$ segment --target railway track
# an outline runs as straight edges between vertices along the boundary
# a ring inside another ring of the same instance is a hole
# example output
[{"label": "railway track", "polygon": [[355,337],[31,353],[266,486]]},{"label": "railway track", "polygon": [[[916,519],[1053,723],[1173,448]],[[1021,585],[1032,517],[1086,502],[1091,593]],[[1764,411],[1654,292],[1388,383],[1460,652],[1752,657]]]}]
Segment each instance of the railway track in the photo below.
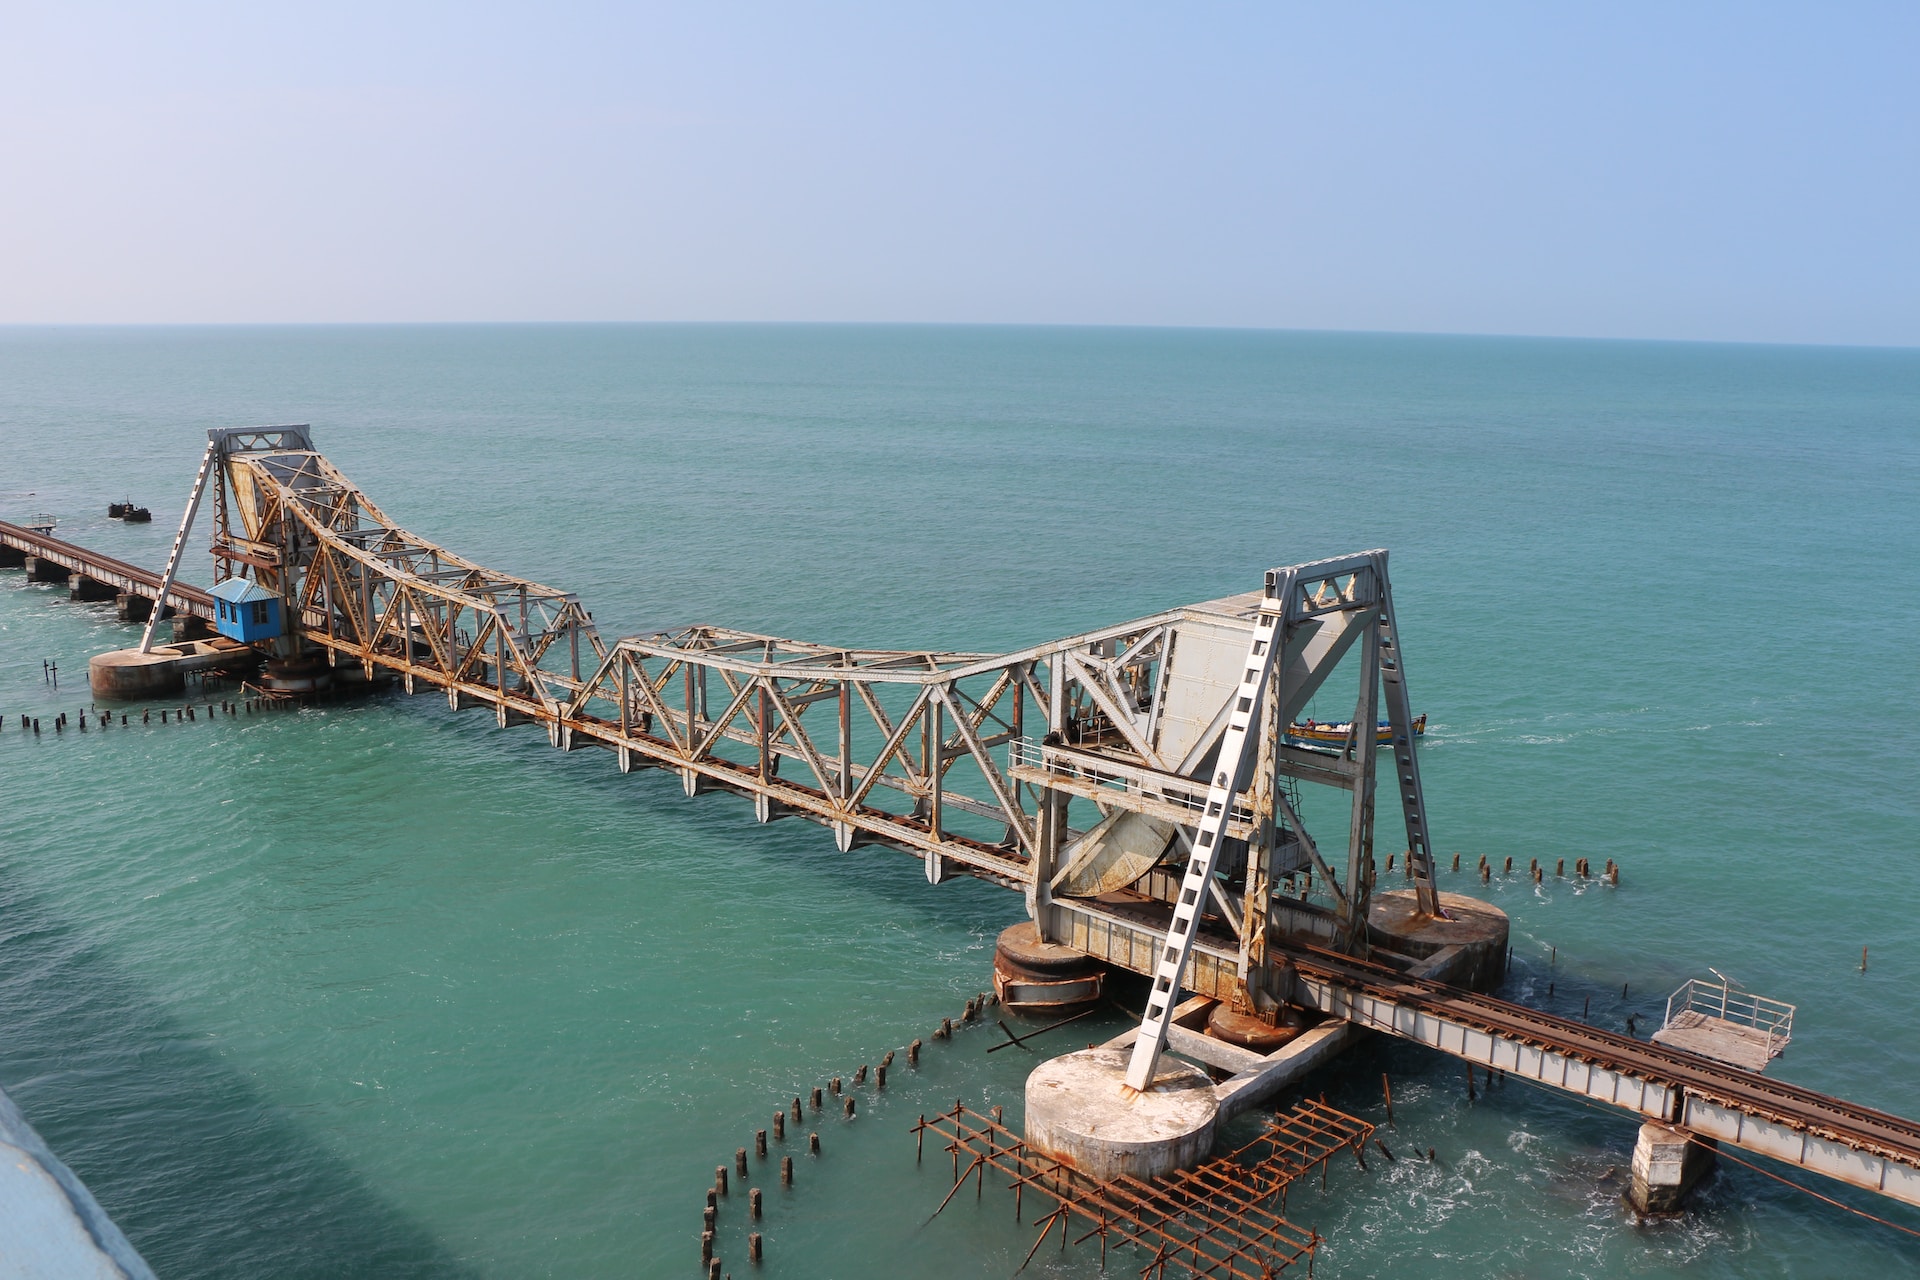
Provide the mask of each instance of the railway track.
[{"label": "railway track", "polygon": [[1428,1012],[1502,1038],[1576,1058],[1611,1071],[1649,1081],[1732,1110],[1920,1169],[1920,1123],[1690,1054],[1440,982],[1411,977],[1385,966],[1319,949],[1285,948],[1302,974],[1406,1008]]},{"label": "railway track", "polygon": [[[60,566],[69,572],[150,599],[157,599],[162,588],[163,574],[19,525],[0,520],[0,544]],[[215,615],[212,596],[203,589],[176,582],[166,589],[169,601],[180,612],[209,619]]]}]

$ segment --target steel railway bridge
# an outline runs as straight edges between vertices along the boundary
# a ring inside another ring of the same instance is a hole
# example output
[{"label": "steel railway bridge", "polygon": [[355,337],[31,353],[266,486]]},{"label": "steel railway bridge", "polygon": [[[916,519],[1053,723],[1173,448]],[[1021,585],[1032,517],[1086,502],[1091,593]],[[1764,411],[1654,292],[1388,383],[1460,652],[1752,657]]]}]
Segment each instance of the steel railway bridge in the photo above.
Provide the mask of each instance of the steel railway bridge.
[{"label": "steel railway bridge", "polygon": [[[276,663],[356,667],[443,692],[452,708],[490,708],[500,725],[540,723],[556,749],[606,748],[624,771],[655,767],[678,775],[688,795],[721,790],[751,799],[759,822],[795,815],[829,827],[840,850],[878,843],[919,857],[931,882],[968,874],[1022,893],[1043,936],[1154,980],[1133,1067],[1182,1042],[1175,1003],[1184,991],[1259,1011],[1285,999],[1920,1206],[1920,1125],[1693,1055],[1606,1032],[1434,980],[1370,940],[1377,784],[1397,793],[1408,884],[1420,913],[1440,911],[1384,551],[1271,570],[1261,590],[1190,605],[1005,654],[851,649],[702,625],[607,641],[576,595],[478,565],[401,528],[315,449],[305,426],[214,431],[159,596],[168,594],[195,510],[212,494],[216,577],[245,576],[280,599],[293,627],[274,645]],[[1291,748],[1284,731],[1339,670],[1356,726],[1371,726],[1384,702],[1388,742],[1361,730],[1336,754]],[[1300,815],[1302,784],[1344,818],[1341,848],[1319,846]]]}]

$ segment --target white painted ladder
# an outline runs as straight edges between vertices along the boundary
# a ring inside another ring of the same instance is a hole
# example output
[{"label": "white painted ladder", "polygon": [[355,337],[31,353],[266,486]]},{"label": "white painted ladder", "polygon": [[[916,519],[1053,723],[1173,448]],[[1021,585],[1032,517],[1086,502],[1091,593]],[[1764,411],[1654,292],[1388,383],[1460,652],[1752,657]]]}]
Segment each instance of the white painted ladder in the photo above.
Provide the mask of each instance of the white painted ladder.
[{"label": "white painted ladder", "polygon": [[197,473],[191,496],[172,546],[159,590],[145,627],[139,649],[142,654],[150,652],[157,627],[166,609],[167,597],[175,579],[182,555],[208,480],[216,464],[220,450],[219,442],[210,440]]},{"label": "white painted ladder", "polygon": [[1224,842],[1234,799],[1252,742],[1251,724],[1283,643],[1282,621],[1293,580],[1288,574],[1278,597],[1268,594],[1256,618],[1242,682],[1237,688],[1201,819],[1198,823],[1189,860],[1127,1072],[1126,1085],[1144,1092],[1152,1082],[1166,1042],[1171,1015],[1193,944],[1196,922],[1203,907],[1219,848]]}]

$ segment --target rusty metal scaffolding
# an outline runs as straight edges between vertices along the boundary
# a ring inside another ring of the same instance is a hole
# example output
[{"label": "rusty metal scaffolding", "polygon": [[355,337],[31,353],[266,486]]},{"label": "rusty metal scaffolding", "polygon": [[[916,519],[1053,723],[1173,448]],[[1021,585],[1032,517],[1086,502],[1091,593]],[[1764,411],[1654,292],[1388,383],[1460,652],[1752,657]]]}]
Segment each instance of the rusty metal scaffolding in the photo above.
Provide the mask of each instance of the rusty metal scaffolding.
[{"label": "rusty metal scaffolding", "polygon": [[953,1187],[934,1214],[938,1215],[972,1176],[979,1197],[989,1169],[1007,1178],[1006,1187],[1014,1192],[1016,1220],[1023,1220],[1024,1194],[1031,1189],[1053,1207],[1040,1218],[1041,1230],[1022,1265],[1022,1271],[1058,1226],[1063,1250],[1076,1222],[1087,1227],[1072,1243],[1099,1238],[1103,1267],[1109,1247],[1134,1246],[1149,1255],[1139,1275],[1159,1280],[1173,1264],[1198,1275],[1264,1280],[1305,1259],[1310,1274],[1321,1236],[1283,1217],[1289,1185],[1319,1168],[1324,1182],[1328,1161],[1341,1150],[1352,1150],[1364,1168],[1361,1153],[1375,1126],[1316,1101],[1302,1101],[1288,1114],[1272,1116],[1259,1136],[1239,1148],[1193,1168],[1149,1181],[1124,1176],[1103,1183],[1028,1147],[1019,1135],[957,1102],[952,1110],[912,1125],[922,1159],[928,1132],[945,1140],[941,1148],[952,1156]]}]

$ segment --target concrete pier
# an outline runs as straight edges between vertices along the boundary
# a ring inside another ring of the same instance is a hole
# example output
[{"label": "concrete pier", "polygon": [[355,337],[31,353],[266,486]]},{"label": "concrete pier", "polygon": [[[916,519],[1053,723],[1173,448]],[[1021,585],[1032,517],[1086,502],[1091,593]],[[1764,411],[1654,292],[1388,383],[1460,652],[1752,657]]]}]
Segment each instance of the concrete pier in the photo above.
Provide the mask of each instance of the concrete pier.
[{"label": "concrete pier", "polygon": [[1449,892],[1438,893],[1442,915],[1437,917],[1420,914],[1415,893],[1408,889],[1375,894],[1369,909],[1369,931],[1374,944],[1425,961],[1453,948],[1460,949],[1448,962],[1448,981],[1479,991],[1493,991],[1505,977],[1510,926],[1507,914],[1484,900]]},{"label": "concrete pier", "polygon": [[117,650],[95,656],[89,660],[89,685],[96,698],[135,699],[168,696],[181,690],[188,673],[215,668],[237,668],[257,663],[257,654],[246,645],[222,638],[156,646],[144,655],[136,649]]},{"label": "concrete pier", "polygon": [[1025,1089],[1025,1138],[1029,1145],[1102,1182],[1126,1175],[1143,1181],[1196,1165],[1209,1154],[1220,1109],[1212,1080],[1203,1069],[1170,1057],[1162,1058],[1150,1089],[1136,1092],[1124,1087],[1129,1051],[1107,1046],[1073,1053],[1045,1062],[1030,1074]]},{"label": "concrete pier", "polygon": [[23,550],[0,542],[0,568],[23,568],[28,554]]},{"label": "concrete pier", "polygon": [[1626,1197],[1630,1207],[1641,1216],[1671,1216],[1681,1211],[1688,1193],[1717,1166],[1717,1142],[1702,1140],[1685,1131],[1656,1121],[1642,1124],[1631,1161],[1631,1185]]},{"label": "concrete pier", "polygon": [[64,566],[39,556],[26,555],[23,564],[30,582],[66,583],[70,576],[70,570]]},{"label": "concrete pier", "polygon": [[101,601],[115,599],[119,593],[113,585],[95,580],[79,573],[69,573],[69,599],[73,601]]},{"label": "concrete pier", "polygon": [[120,622],[137,623],[145,622],[151,615],[154,604],[153,600],[145,596],[123,592],[115,595],[116,611]]}]

